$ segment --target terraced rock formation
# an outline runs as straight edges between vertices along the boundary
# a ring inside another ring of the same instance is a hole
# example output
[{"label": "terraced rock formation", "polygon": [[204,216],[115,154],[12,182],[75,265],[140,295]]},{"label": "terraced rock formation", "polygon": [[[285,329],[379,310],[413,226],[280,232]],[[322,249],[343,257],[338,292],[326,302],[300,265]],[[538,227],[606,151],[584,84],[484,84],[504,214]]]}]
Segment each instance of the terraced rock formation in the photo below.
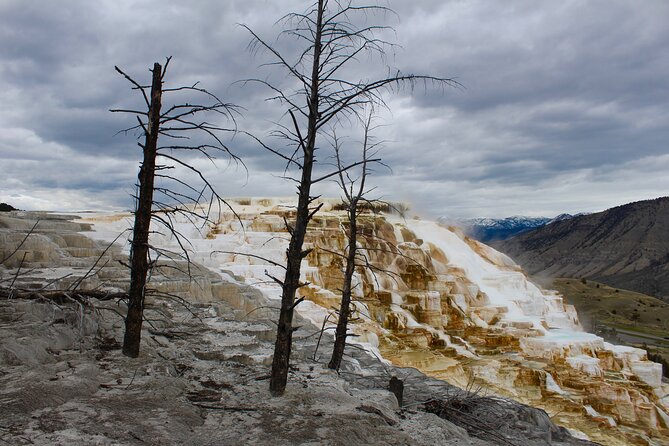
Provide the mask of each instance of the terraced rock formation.
[{"label": "terraced rock formation", "polygon": [[[507,396],[546,410],[559,423],[588,438],[609,445],[636,444],[657,445],[666,443],[669,423],[666,396],[669,389],[661,379],[660,366],[647,360],[642,350],[611,345],[596,336],[581,331],[577,315],[557,293],[536,288],[509,258],[451,229],[418,220],[405,221],[395,216],[364,214],[360,222],[369,268],[360,267],[356,275],[357,321],[352,327],[357,345],[370,354],[361,355],[357,348],[350,347],[346,371],[359,376],[382,367],[369,365],[374,355],[395,365],[413,367],[433,377],[468,388],[481,388],[492,395]],[[267,311],[281,294],[266,274],[280,276],[281,268],[262,259],[282,262],[286,244],[284,219],[294,212],[290,202],[267,200],[245,200],[236,207],[242,222],[231,214],[222,214],[217,225],[195,230],[185,222],[180,230],[192,240],[192,258],[202,266],[191,281],[168,268],[152,277],[152,286],[197,303],[225,301],[246,314]],[[88,288],[121,289],[127,274],[119,261],[124,257],[121,247],[106,249],[108,242],[89,242],[79,231],[94,228],[94,237],[111,241],[128,226],[126,214],[85,214],[71,226],[64,218],[40,223],[44,231],[32,233],[18,250],[26,248],[18,264],[4,264],[3,277],[22,281],[22,287],[38,289],[53,280],[75,283],[85,275]],[[306,300],[298,308],[305,320],[305,339],[312,339],[310,358],[329,357],[327,346],[314,347],[318,326],[332,327],[336,320],[332,310],[340,287],[345,216],[333,209],[332,202],[326,202],[323,210],[311,225],[308,243],[314,249],[305,260],[303,280],[312,284],[301,289]],[[215,348],[192,348],[195,358],[202,361],[231,360],[227,341],[214,333],[201,335]],[[265,368],[271,348],[250,348],[236,359]],[[3,258],[20,244],[33,223],[25,221],[21,237],[2,229]],[[169,249],[176,242],[156,233],[153,242]],[[222,315],[212,309],[212,327]],[[4,219],[5,228],[21,223]],[[90,266],[101,255],[100,268]],[[51,261],[63,269],[51,271]]]},{"label": "terraced rock formation", "polygon": [[[661,381],[661,365],[648,361],[643,350],[612,345],[595,336],[582,331],[575,311],[557,293],[541,289],[529,282],[519,267],[503,254],[434,223],[416,220],[404,221],[396,217],[368,214],[361,219],[368,258],[376,273],[362,267],[358,270],[356,291],[359,321],[352,329],[357,336],[354,342],[396,365],[415,367],[427,374],[463,386],[473,385],[546,409],[557,422],[604,444],[661,444],[668,439],[667,385]],[[242,223],[231,215],[223,215],[219,223],[200,236],[193,234],[193,250],[199,261],[211,268],[229,272],[262,290],[270,300],[279,298],[279,291],[266,274],[281,276],[281,269],[257,257],[263,257],[278,263],[283,261],[286,243],[284,218],[292,215],[292,203],[270,200],[242,200],[237,207]],[[313,252],[304,260],[303,279],[311,284],[301,290],[307,300],[298,307],[302,315],[319,327],[328,316],[327,327],[334,323],[333,309],[338,299],[342,264],[340,254],[345,242],[342,226],[346,218],[327,203],[313,223],[307,239]]]},{"label": "terraced rock formation", "polygon": [[[295,347],[287,392],[282,398],[269,398],[266,379],[271,358],[275,316],[271,301],[257,288],[222,270],[220,275],[197,265],[193,280],[179,272],[152,275],[151,286],[168,292],[148,298],[141,356],[134,360],[121,355],[123,301],[88,297],[93,288],[100,294],[122,292],[128,281],[122,248],[86,237],[115,238],[116,228],[123,228],[126,215],[86,215],[87,222],[49,214],[16,213],[0,219],[1,258],[0,289],[11,292],[0,303],[0,442],[15,445],[82,445],[259,444],[343,445],[348,444],[486,446],[498,445],[563,446],[586,445],[552,423],[545,412],[507,400],[466,393],[412,369],[394,368],[361,349],[350,349],[340,375],[326,368],[320,356],[333,347],[328,335],[318,340],[316,327],[298,315],[296,319]],[[405,383],[403,408],[386,388],[389,376],[398,375]],[[55,289],[67,291],[56,300],[45,297]],[[214,239],[203,234],[196,243],[205,246]],[[18,298],[11,291],[30,292],[30,298]],[[10,261],[17,253],[22,260],[16,264]],[[206,260],[205,251],[193,252]],[[90,232],[92,221],[97,232]]]}]

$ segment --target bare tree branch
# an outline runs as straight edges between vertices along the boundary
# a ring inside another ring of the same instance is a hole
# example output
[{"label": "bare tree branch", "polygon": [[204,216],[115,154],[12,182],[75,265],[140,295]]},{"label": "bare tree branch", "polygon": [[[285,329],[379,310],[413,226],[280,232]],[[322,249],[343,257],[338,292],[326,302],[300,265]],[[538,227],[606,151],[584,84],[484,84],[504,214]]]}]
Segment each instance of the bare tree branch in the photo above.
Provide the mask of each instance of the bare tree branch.
[{"label": "bare tree branch", "polygon": [[[319,178],[313,176],[319,142],[328,128],[332,130],[353,117],[360,119],[369,106],[386,106],[382,94],[405,85],[413,88],[417,82],[431,83],[443,86],[458,86],[453,79],[422,75],[395,73],[373,81],[340,79],[351,65],[364,53],[383,56],[385,50],[393,46],[376,35],[389,28],[386,24],[370,21],[376,15],[383,15],[393,11],[382,6],[353,4],[353,0],[315,0],[303,13],[288,13],[279,20],[284,29],[277,39],[290,38],[296,50],[294,54],[280,50],[278,44],[273,44],[245,25],[241,26],[251,34],[250,50],[255,53],[263,50],[269,55],[269,61],[261,66],[280,72],[289,87],[262,78],[247,79],[243,84],[254,83],[267,87],[272,95],[268,100],[276,100],[288,109],[283,115],[291,124],[279,124],[279,130],[273,134],[285,145],[293,150],[292,155],[284,155],[279,149],[262,146],[286,162],[286,171],[294,164],[299,166],[298,204],[294,223],[287,225],[291,237],[287,253],[285,279],[281,281],[282,295],[270,384],[272,395],[281,395],[286,387],[292,341],[292,323],[296,291],[302,285],[299,281],[304,239],[308,224],[319,208],[310,207],[315,197],[311,192],[311,187],[331,177],[352,178],[347,171],[362,165],[366,176],[372,157],[366,156],[364,161],[348,165],[340,164],[336,170]],[[359,189],[360,193],[366,190],[363,182]],[[356,195],[352,188],[348,195]]]},{"label": "bare tree branch", "polygon": [[[164,68],[157,62],[152,69],[153,79],[150,87],[141,85],[118,67],[114,68],[142,94],[147,111],[118,108],[110,110],[134,115],[138,124],[125,130],[141,130],[143,158],[140,169],[131,254],[131,279],[123,351],[127,356],[138,357],[145,296],[147,291],[147,281],[163,255],[174,261],[181,259],[186,261],[186,273],[191,279],[190,241],[177,227],[175,217],[183,218],[197,227],[196,222],[201,221],[203,227],[214,220],[213,212],[217,209],[220,217],[221,205],[226,205],[239,220],[237,213],[218,193],[213,185],[199,169],[190,162],[172,153],[197,153],[214,164],[214,153],[222,152],[237,163],[245,164],[230,149],[222,139],[221,133],[236,133],[235,116],[239,114],[239,107],[221,101],[216,95],[198,86],[197,82],[191,85],[165,88],[163,84],[171,57],[167,57]],[[181,252],[176,254],[149,244],[149,235],[158,232],[151,229],[151,222],[160,224],[174,238]],[[172,95],[182,93],[198,94],[204,101],[177,103],[162,107]],[[202,186],[198,187],[171,174],[156,173],[181,168],[193,173]],[[232,129],[200,117],[200,115],[222,119],[232,123]],[[211,142],[189,144],[191,136],[198,132]],[[156,164],[157,157],[167,160],[167,164]],[[171,142],[158,146],[159,137]],[[159,185],[154,184],[156,178],[164,181]],[[79,286],[85,276],[75,283],[75,288]],[[146,91],[150,88],[150,99]],[[151,259],[153,252],[157,258]]]}]

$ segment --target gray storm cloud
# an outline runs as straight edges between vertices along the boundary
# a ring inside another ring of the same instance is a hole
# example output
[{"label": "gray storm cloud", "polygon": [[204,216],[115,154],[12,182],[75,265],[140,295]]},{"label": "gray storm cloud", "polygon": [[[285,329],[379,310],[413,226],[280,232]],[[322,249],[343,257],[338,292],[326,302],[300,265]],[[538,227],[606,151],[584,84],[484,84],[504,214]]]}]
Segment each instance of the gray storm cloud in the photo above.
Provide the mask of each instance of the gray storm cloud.
[{"label": "gray storm cloud", "polygon": [[[398,13],[379,18],[396,30],[383,36],[399,43],[384,62],[403,71],[454,77],[463,85],[461,89],[400,91],[386,99],[390,108],[382,112],[379,138],[387,140],[382,155],[393,171],[379,170],[373,178],[385,199],[410,201],[419,212],[457,217],[522,214],[551,216],[563,212],[595,211],[630,201],[666,195],[669,186],[666,173],[669,162],[669,28],[665,24],[669,3],[660,0],[583,2],[394,0],[385,3]],[[170,55],[174,57],[169,80],[173,85],[198,81],[221,97],[246,108],[237,125],[264,138],[282,114],[280,106],[265,101],[268,91],[236,82],[251,77],[280,77],[260,65],[268,61],[266,54],[248,51],[249,35],[236,24],[245,23],[270,40],[282,29],[274,22],[286,12],[304,9],[306,2],[249,0],[180,2],[172,1],[6,1],[0,2],[0,154],[4,171],[0,183],[0,199],[26,209],[81,209],[87,207],[129,207],[139,156],[133,137],[116,134],[129,123],[107,109],[134,103],[128,85],[112,70],[115,64],[139,78],[148,78],[148,67]],[[234,150],[244,160],[249,172],[221,161],[218,169],[206,167],[226,196],[293,194],[293,184],[280,180],[283,165],[251,141],[240,137],[233,141]],[[362,61],[348,76],[363,78],[385,74],[385,63]],[[322,193],[337,194],[334,186],[326,184]],[[287,40],[282,48],[288,52],[296,49]]]}]

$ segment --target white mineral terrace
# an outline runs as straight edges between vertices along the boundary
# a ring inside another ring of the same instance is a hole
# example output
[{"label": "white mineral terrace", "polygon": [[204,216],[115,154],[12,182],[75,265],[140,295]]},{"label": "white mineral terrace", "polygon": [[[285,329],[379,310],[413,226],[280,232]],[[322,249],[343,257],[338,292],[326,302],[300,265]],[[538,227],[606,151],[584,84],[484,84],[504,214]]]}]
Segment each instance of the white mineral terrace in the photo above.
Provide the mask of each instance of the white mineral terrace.
[{"label": "white mineral terrace", "polygon": [[[560,363],[585,377],[601,380],[612,367],[622,376],[639,380],[652,388],[653,397],[634,394],[635,402],[656,411],[644,422],[658,429],[669,429],[669,386],[662,384],[662,365],[648,361],[644,350],[608,344],[596,335],[583,332],[574,308],[564,303],[562,297],[555,292],[541,289],[531,282],[511,259],[489,247],[464,237],[461,233],[432,222],[385,215],[383,221],[392,224],[397,243],[407,256],[428,259],[438,280],[430,282],[427,290],[411,290],[404,284],[386,277],[369,278],[358,272],[356,292],[361,297],[364,281],[374,295],[387,294],[385,322],[375,317],[372,309],[361,303],[357,307],[363,321],[352,329],[360,336],[354,339],[376,356],[380,356],[379,339],[397,330],[406,333],[415,333],[421,330],[451,349],[461,358],[481,358],[474,341],[447,334],[445,330],[449,320],[444,307],[466,316],[469,326],[496,334],[507,333],[517,338],[523,360],[551,361]],[[184,219],[177,220],[177,230],[190,240],[191,259],[226,277],[230,274],[244,278],[247,283],[260,289],[268,298],[278,301],[282,290],[269,276],[281,278],[283,269],[267,261],[283,264],[288,241],[281,213],[294,208],[292,200],[268,199],[239,199],[230,201],[239,216],[239,221],[228,209],[224,211],[217,225],[196,229]],[[337,301],[336,289],[328,289],[323,274],[328,252],[323,252],[318,261],[304,259],[301,279],[310,282],[307,299],[296,308],[319,328]],[[129,215],[81,214],[85,221],[92,223],[99,239],[111,240],[130,226]],[[328,226],[328,221],[337,222],[345,215],[332,210],[333,200],[327,201],[318,216],[322,219],[322,233],[329,229],[336,232],[338,225]],[[559,376],[547,373],[543,385],[547,393],[570,396]],[[616,422],[611,416],[584,404],[583,411],[589,417],[613,426]],[[633,401],[624,392],[610,389],[608,384],[601,389],[602,396],[614,401]],[[166,235],[154,235],[151,243],[173,250],[179,249],[174,238]],[[497,369],[481,368],[481,379],[502,382]],[[337,237],[321,235],[321,243],[341,244],[343,232]],[[387,268],[402,273],[399,260],[390,258]],[[331,316],[326,325],[332,327],[336,320]],[[628,418],[641,417],[634,409]],[[413,239],[404,239],[407,229]]]}]

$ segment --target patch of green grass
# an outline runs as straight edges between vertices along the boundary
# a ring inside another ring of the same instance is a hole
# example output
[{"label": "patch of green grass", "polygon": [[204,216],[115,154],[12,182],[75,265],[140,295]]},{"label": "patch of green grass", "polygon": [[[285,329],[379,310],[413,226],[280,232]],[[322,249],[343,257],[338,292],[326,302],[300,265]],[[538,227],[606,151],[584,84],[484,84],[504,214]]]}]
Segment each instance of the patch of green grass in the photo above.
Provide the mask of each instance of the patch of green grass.
[{"label": "patch of green grass", "polygon": [[[664,341],[655,339],[644,340],[642,335],[649,335],[663,338],[669,336],[669,304],[654,297],[622,289],[614,288],[604,284],[588,280],[569,278],[558,278],[549,282],[544,280],[541,284],[544,288],[555,289],[563,295],[566,302],[574,306],[585,329],[592,332],[595,325],[600,328],[604,327],[638,333],[639,337],[638,343],[626,344],[640,348],[644,348],[651,353],[669,363],[669,340]],[[666,377],[669,372],[665,369],[664,373]]]},{"label": "patch of green grass", "polygon": [[669,336],[669,304],[654,297],[626,290],[611,287],[594,281],[570,278],[558,278],[549,283],[544,283],[545,287],[555,289],[563,295],[567,303],[574,305],[584,326],[588,329],[592,328],[595,324],[605,325],[661,337]]}]

